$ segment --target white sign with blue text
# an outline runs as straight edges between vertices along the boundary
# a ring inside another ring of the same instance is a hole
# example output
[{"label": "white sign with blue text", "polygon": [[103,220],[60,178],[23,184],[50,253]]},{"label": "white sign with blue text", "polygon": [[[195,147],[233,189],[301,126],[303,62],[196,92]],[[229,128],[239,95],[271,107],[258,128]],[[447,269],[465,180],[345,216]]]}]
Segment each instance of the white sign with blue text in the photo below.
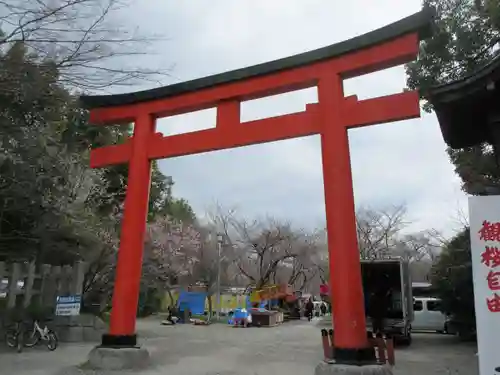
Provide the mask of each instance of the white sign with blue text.
[{"label": "white sign with blue text", "polygon": [[81,303],[81,295],[71,295],[69,296],[58,296],[56,302],[56,308],[55,315],[60,316],[74,316],[79,315],[80,311]]}]

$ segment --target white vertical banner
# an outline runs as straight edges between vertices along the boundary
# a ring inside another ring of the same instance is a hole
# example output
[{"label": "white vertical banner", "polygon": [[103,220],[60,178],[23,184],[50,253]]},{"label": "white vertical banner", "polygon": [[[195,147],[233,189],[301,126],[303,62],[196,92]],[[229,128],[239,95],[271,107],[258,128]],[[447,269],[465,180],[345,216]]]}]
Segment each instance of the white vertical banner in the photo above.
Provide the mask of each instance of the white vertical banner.
[{"label": "white vertical banner", "polygon": [[475,303],[479,364],[480,375],[500,375],[500,358],[498,346],[500,335],[500,196],[481,196],[479,197],[469,197],[470,232]]}]

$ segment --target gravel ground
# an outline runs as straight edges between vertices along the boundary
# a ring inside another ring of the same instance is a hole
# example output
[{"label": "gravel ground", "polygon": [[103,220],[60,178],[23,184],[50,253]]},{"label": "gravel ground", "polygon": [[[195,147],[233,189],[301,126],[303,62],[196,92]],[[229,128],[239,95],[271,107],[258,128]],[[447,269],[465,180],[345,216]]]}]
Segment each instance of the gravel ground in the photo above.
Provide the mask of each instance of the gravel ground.
[{"label": "gravel ground", "polygon": [[[198,327],[186,325],[161,326],[156,319],[139,321],[138,332],[143,339],[143,343],[150,351],[153,365],[140,373],[147,375],[165,374],[172,375],[246,375],[266,374],[279,375],[283,374],[312,375],[316,365],[321,360],[322,354],[319,328],[314,323],[302,322],[287,323],[279,327],[271,328],[232,328],[219,324],[206,327]],[[473,375],[478,374],[475,346],[458,342],[454,337],[434,334],[415,334],[412,347],[397,350],[396,357],[395,375],[432,375],[436,374]],[[21,354],[5,351],[0,352],[0,374],[31,375],[56,375],[93,374],[97,373],[75,366],[85,362],[88,353],[93,345],[89,344],[62,344],[55,352],[48,352],[45,348],[27,349]]]}]

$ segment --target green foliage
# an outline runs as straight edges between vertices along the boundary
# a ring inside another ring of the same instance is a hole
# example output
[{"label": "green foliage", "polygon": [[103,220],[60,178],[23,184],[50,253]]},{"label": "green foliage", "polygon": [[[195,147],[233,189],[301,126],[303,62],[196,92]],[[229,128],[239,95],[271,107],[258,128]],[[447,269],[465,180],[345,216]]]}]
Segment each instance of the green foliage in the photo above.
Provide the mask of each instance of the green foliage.
[{"label": "green foliage", "polygon": [[420,51],[418,60],[407,65],[406,69],[408,75],[407,84],[410,89],[420,89],[423,97],[428,89],[437,84],[453,81],[473,72],[491,60],[495,55],[494,47],[500,39],[500,29],[494,26],[490,14],[479,9],[473,0],[423,0],[423,6],[435,9],[436,13],[436,26],[432,38],[426,40],[421,43]]},{"label": "green foliage", "polygon": [[[472,73],[492,60],[498,52],[497,46],[500,39],[500,6],[498,0],[423,0],[424,7],[431,7],[436,10],[437,18],[435,32],[432,38],[422,42],[418,60],[406,65],[407,79],[407,84],[410,89],[419,89],[423,100],[428,89],[437,84],[446,83],[463,77]],[[491,146],[483,144],[475,147],[457,150],[447,150],[451,160],[455,166],[455,170],[462,180],[462,187],[465,192],[476,195],[486,195],[500,188],[500,171],[495,161]],[[429,112],[433,109],[426,102],[423,109]]]},{"label": "green foliage", "polygon": [[[124,142],[130,127],[96,127],[88,125],[88,112],[79,106],[75,90],[100,89],[119,84],[129,84],[136,79],[150,78],[162,72],[133,66],[122,69],[109,69],[109,59],[141,54],[149,39],[115,26],[106,21],[111,13],[120,6],[115,0],[102,4],[99,0],[40,1],[16,1],[0,2],[3,20],[9,20],[7,32],[0,31],[0,261],[23,261],[35,259],[39,263],[61,265],[84,259],[89,265],[84,282],[84,304],[90,300],[102,309],[113,285],[114,267],[119,240],[119,227],[127,184],[128,166],[120,165],[98,170],[89,169],[89,152],[91,148]],[[186,201],[174,198],[171,192],[172,182],[159,171],[157,164],[153,163],[150,216],[165,214],[177,215],[179,219],[195,219],[193,211]]]},{"label": "green foliage", "polygon": [[172,190],[174,183],[171,177],[165,176],[159,169],[158,164],[155,160],[152,166],[152,182],[150,191],[149,214],[149,219],[150,221],[159,216],[164,217],[168,216],[176,220],[186,223],[194,223],[196,217],[192,208],[186,200],[181,198],[176,198],[172,196]]},{"label": "green foliage", "polygon": [[18,306],[9,309],[6,307],[6,303],[5,299],[0,299],[0,313],[4,324],[9,324],[21,320],[28,322],[33,320],[37,320],[42,321],[53,316],[54,312],[52,307],[43,306],[37,303],[33,303],[26,307]]},{"label": "green foliage", "polygon": [[482,195],[497,194],[500,187],[500,169],[497,162],[491,145],[484,143],[477,146],[463,149],[454,150],[449,147],[447,151],[451,161],[455,167],[455,171],[462,180],[462,189],[467,193],[473,195]]},{"label": "green foliage", "polygon": [[162,294],[159,290],[152,288],[147,288],[145,291],[140,293],[139,300],[137,315],[139,317],[145,317],[149,316],[154,313],[159,311],[161,308],[161,302]]},{"label": "green foliage", "polygon": [[[88,261],[89,268],[84,280],[84,303],[89,298],[96,306],[106,306],[101,297],[108,298],[113,284],[114,270],[119,234],[119,220],[125,196],[128,169],[125,164],[100,170],[89,169],[89,152],[91,148],[123,142],[127,128],[119,127],[93,127],[88,124],[88,113],[80,108],[77,99],[60,83],[58,71],[54,65],[29,53],[21,42],[0,51],[0,144],[2,148],[0,155],[0,260],[19,261],[34,259],[38,262],[58,265],[71,264],[77,260]],[[176,215],[179,220],[188,217],[194,220],[194,213],[186,201],[174,198],[171,191],[172,181],[161,173],[155,163],[153,167],[151,197],[151,216],[161,213]]]},{"label": "green foliage", "polygon": [[[21,261],[34,259],[38,262],[58,265],[71,264],[78,260],[87,261],[89,267],[84,279],[84,298],[83,309],[100,309],[106,307],[113,285],[115,263],[119,240],[119,226],[127,185],[128,165],[119,165],[100,170],[89,169],[89,152],[91,148],[123,142],[131,127],[96,127],[88,125],[88,112],[80,108],[77,99],[61,84],[57,68],[49,62],[39,60],[37,56],[29,53],[21,42],[0,51],[0,144],[2,148],[0,155],[0,260]],[[172,197],[172,179],[165,177],[154,162],[153,167],[150,206],[150,218],[160,215],[172,215],[174,219],[195,221],[195,216],[187,201]],[[156,309],[156,304],[149,300],[146,309]]]},{"label": "green foliage", "polygon": [[436,289],[438,296],[442,301],[442,311],[450,314],[465,326],[469,328],[475,326],[475,316],[471,252],[470,237],[470,230],[467,228],[452,238],[443,250],[437,262],[433,267],[431,280],[432,284]]},{"label": "green foliage", "polygon": [[0,213],[0,253],[10,252],[17,258],[33,257],[40,253],[53,236],[65,236],[65,225],[67,221],[59,208],[67,204],[77,190],[63,191],[65,187],[74,186],[70,169],[72,161],[65,147],[61,145],[58,130],[67,122],[72,110],[68,93],[57,84],[57,71],[49,64],[36,64],[19,42],[0,56],[0,72],[3,76],[0,85],[0,139],[3,151],[0,161],[0,201],[2,209]]},{"label": "green foliage", "polygon": [[[408,88],[420,90],[421,98],[424,99],[429,88],[465,77],[488,63],[497,55],[500,38],[500,6],[498,0],[423,0],[424,6],[435,8],[437,17],[435,32],[433,37],[421,43],[418,61],[406,65]],[[432,282],[436,287],[443,304],[443,311],[450,313],[468,329],[475,326],[475,317],[469,232],[468,228],[455,236],[444,249],[433,269]],[[500,189],[500,170],[496,162],[491,145],[482,144],[474,147],[456,150],[448,149],[449,157],[462,181],[462,189],[469,194],[482,195],[490,194]],[[430,112],[432,108],[429,103],[424,103],[424,110]]]},{"label": "green foliage", "polygon": [[[492,60],[498,52],[498,43],[500,39],[500,7],[497,0],[424,0],[423,5],[436,9],[437,19],[434,36],[421,43],[418,61],[406,65],[407,84],[410,89],[419,89],[423,100],[428,89],[435,85],[457,80],[472,73]],[[432,280],[443,303],[443,311],[449,313],[463,325],[461,329],[470,330],[475,324],[475,316],[469,231],[466,229],[458,234],[447,244],[434,267]],[[449,157],[462,181],[462,189],[469,194],[484,195],[497,191],[500,186],[500,170],[495,160],[491,145],[482,144],[477,146],[458,150],[447,149]],[[423,109],[429,112],[433,109],[426,102]]]},{"label": "green foliage", "polygon": [[477,7],[480,10],[489,17],[491,25],[498,30],[500,29],[500,2],[497,0],[475,0]]}]

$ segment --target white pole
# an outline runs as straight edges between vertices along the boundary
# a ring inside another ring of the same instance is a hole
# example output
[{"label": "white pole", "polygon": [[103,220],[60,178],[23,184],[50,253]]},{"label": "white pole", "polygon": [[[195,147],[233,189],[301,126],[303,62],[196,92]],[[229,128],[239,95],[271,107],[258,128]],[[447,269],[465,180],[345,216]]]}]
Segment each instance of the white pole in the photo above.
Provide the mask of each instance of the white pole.
[{"label": "white pole", "polygon": [[221,288],[220,284],[221,262],[221,251],[222,243],[223,239],[222,234],[218,233],[217,236],[217,270],[216,291],[216,318],[218,322],[220,320],[221,304]]}]

